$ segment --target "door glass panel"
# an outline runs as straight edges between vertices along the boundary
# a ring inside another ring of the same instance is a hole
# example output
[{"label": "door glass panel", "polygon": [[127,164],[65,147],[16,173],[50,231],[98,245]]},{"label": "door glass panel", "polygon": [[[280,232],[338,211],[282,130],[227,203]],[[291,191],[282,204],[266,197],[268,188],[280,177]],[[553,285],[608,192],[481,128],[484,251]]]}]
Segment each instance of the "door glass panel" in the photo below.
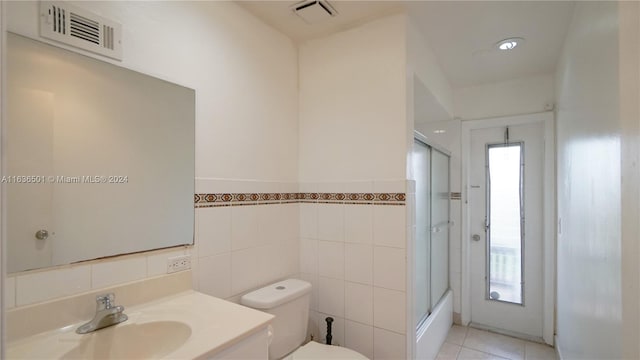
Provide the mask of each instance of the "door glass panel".
[{"label": "door glass panel", "polygon": [[450,285],[448,279],[449,269],[449,191],[449,157],[442,153],[436,150],[432,150],[431,197],[431,304],[432,308],[436,306]]},{"label": "door glass panel", "polygon": [[487,151],[487,242],[488,246],[487,269],[489,274],[487,284],[487,299],[523,304],[523,280],[522,253],[523,229],[523,173],[524,169],[523,158],[523,143],[489,145]]},{"label": "door glass panel", "polygon": [[429,230],[430,222],[430,158],[431,149],[420,142],[416,141],[414,144],[412,157],[413,171],[416,182],[416,190],[415,195],[416,206],[415,210],[416,222],[416,234],[414,251],[415,283],[414,293],[415,297],[415,323],[419,326],[422,322],[429,315],[430,305],[430,266],[429,262],[430,256],[430,234]]}]

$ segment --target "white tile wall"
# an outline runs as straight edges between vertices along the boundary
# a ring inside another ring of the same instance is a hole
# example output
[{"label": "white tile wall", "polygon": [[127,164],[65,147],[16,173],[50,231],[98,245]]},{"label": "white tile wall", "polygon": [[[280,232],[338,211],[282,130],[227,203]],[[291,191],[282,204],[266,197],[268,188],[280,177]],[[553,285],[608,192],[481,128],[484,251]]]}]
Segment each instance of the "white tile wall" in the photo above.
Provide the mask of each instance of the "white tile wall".
[{"label": "white tile wall", "polygon": [[[331,316],[335,319],[334,340],[373,359],[384,358],[400,359],[405,357],[406,307],[406,257],[407,207],[401,206],[308,203],[302,203],[300,207],[300,278],[312,283],[313,287],[309,332],[324,342],[325,330],[324,317]],[[363,182],[300,185],[312,191],[325,192],[337,191],[352,192],[404,192],[408,185],[403,181]],[[382,345],[374,348],[376,335]]]},{"label": "white tile wall", "polygon": [[[287,277],[291,277],[302,272],[309,275],[306,279],[313,283],[318,282],[312,277],[317,275],[318,250],[317,239],[317,208],[310,208],[308,213],[301,208],[305,204],[289,203],[287,204],[267,204],[196,209],[199,231],[196,237],[198,268],[195,273],[197,290],[233,301],[238,301],[241,294]],[[251,193],[298,192],[298,184],[291,182],[268,182],[251,180],[205,181],[209,193],[234,192]],[[302,228],[312,236],[306,242],[299,239]]]},{"label": "white tile wall", "polygon": [[344,281],[342,280],[333,279],[320,276],[318,281],[319,289],[319,304],[318,310],[322,313],[329,314],[334,316],[343,318],[344,314],[345,302]]},{"label": "white tile wall", "polygon": [[373,229],[373,239],[375,245],[395,247],[402,248],[406,248],[406,238],[405,229],[407,225],[406,222],[406,210],[404,206],[374,206]]},{"label": "white tile wall", "polygon": [[373,246],[370,245],[354,244],[345,243],[345,280],[366,284],[373,284]]},{"label": "white tile wall", "polygon": [[274,182],[261,181],[253,180],[239,179],[233,181],[232,186],[232,192],[237,193],[250,193],[271,192],[275,192],[279,191],[281,186],[280,183]]},{"label": "white tile wall", "polygon": [[296,242],[299,237],[299,204],[293,203],[287,203],[289,204],[276,205],[276,210],[279,214],[279,218],[278,220],[281,226],[281,235],[283,239],[296,240]]},{"label": "white tile wall", "polygon": [[194,251],[192,255],[191,263],[192,279],[192,288],[197,290],[198,288],[199,290],[199,280],[198,276],[199,272],[199,258],[197,257],[197,253]]},{"label": "white tile wall", "polygon": [[[449,278],[450,286],[453,290],[454,294],[453,300],[454,312],[460,313],[460,310],[454,310],[457,309],[461,309],[461,300],[460,296],[461,286],[461,273],[459,272],[451,272]],[[458,291],[457,296],[456,295],[456,291]]]},{"label": "white tile wall", "polygon": [[231,253],[225,253],[220,255],[198,258],[198,268],[193,277],[197,278],[199,291],[214,296],[221,298],[227,298],[232,295],[231,286],[231,278],[230,274],[232,273],[231,264]]},{"label": "white tile wall", "polygon": [[[167,258],[179,255],[191,254],[191,248],[181,247],[172,249],[152,251],[145,253],[100,260],[84,263],[80,265],[69,265],[19,273],[10,276],[5,283],[7,302],[11,307],[27,305],[99,289],[109,286],[161,275],[166,273]],[[194,262],[192,258],[192,269]]]},{"label": "white tile wall", "polygon": [[[235,251],[231,253],[231,264],[232,294],[239,294],[246,291],[254,289],[266,284],[267,279],[277,279],[279,274],[275,268],[275,264],[270,265],[273,250],[272,246],[266,246],[262,247],[256,247]],[[275,257],[272,261],[278,261]]]},{"label": "white tile wall", "polygon": [[254,208],[257,210],[258,218],[258,236],[260,244],[275,244],[284,240],[285,230],[285,224],[283,214],[286,205],[274,204],[267,205],[247,206],[247,208]]},{"label": "white tile wall", "polygon": [[318,245],[318,274],[321,276],[344,280],[345,258],[344,250],[345,244],[341,242],[327,241],[319,240]]},{"label": "white tile wall", "polygon": [[309,315],[309,317],[307,333],[306,339],[311,339],[311,337],[320,342],[321,335],[321,331],[319,326],[318,319],[319,318],[318,313],[316,310],[310,310]]},{"label": "white tile wall", "polygon": [[450,240],[449,252],[450,260],[450,284],[453,294],[453,309],[454,313],[461,313],[461,283],[460,278],[462,270],[461,266],[462,260],[462,245],[461,232],[462,216],[461,212],[462,202],[459,200],[451,200],[451,221],[453,222],[453,226],[451,227],[449,236]]},{"label": "white tile wall", "polygon": [[141,279],[145,278],[147,275],[147,266],[146,257],[140,256],[136,256],[112,261],[107,261],[99,263],[93,265],[91,271],[91,283],[94,288],[99,288]]},{"label": "white tile wall", "polygon": [[304,193],[309,193],[318,192],[318,183],[304,182],[299,182],[298,185],[298,189],[297,191]]},{"label": "white tile wall", "polygon": [[323,203],[315,205],[317,206],[318,226],[318,239],[322,240],[339,241],[344,241],[344,206],[340,204],[321,204]]},{"label": "white tile wall", "polygon": [[196,231],[196,235],[198,251],[198,256],[203,257],[210,256],[231,251],[231,207],[218,207],[216,208],[203,208],[196,211],[197,226]]},{"label": "white tile wall", "polygon": [[369,285],[365,285],[349,282],[345,282],[345,318],[365,324],[369,325],[373,325],[373,287]]},{"label": "white tile wall", "polygon": [[321,183],[317,183],[317,192],[324,193],[332,193],[345,192],[346,187],[350,183],[346,182],[319,182]]},{"label": "white tile wall", "polygon": [[374,335],[374,328],[370,326],[364,325],[354,321],[346,320],[345,323],[345,346],[358,352],[370,359],[374,359],[374,351],[373,347]]},{"label": "white tile wall", "polygon": [[275,266],[278,266],[281,273],[280,277],[290,277],[299,273],[300,263],[299,258],[300,248],[299,240],[295,237],[290,239],[286,239],[275,247],[278,249],[272,260],[275,260]]},{"label": "white tile wall", "polygon": [[257,247],[265,244],[259,234],[258,230],[259,206],[233,206],[231,209],[231,238],[232,250],[238,250]]},{"label": "white tile wall", "polygon": [[[92,281],[91,274],[91,266],[83,265],[49,271],[43,271],[26,274],[16,277],[16,305],[21,306],[44,301],[48,299],[60,297],[90,290]],[[143,260],[143,266],[142,270],[145,271],[145,265]]]},{"label": "white tile wall", "polygon": [[300,241],[300,270],[302,273],[313,274],[318,274],[318,261],[319,263],[318,254],[318,240],[302,238]]},{"label": "white tile wall", "polygon": [[395,333],[384,329],[374,328],[374,359],[379,360],[386,359],[391,360],[406,359],[406,349],[405,336],[401,334]]},{"label": "white tile wall", "polygon": [[406,300],[405,293],[398,291],[385,289],[376,287],[374,290],[374,326],[380,328],[387,329],[399,333],[404,334],[406,330]]},{"label": "white tile wall", "polygon": [[403,249],[378,246],[374,246],[374,285],[380,287],[404,291],[406,287],[406,251]]},{"label": "white tile wall", "polygon": [[316,204],[304,203],[299,204],[300,212],[299,218],[300,224],[300,236],[305,238],[318,239],[318,208]]},{"label": "white tile wall", "polygon": [[415,211],[415,193],[408,193],[406,196],[407,205],[406,206],[406,210],[407,218],[406,222],[407,226],[415,226],[416,224]]},{"label": "white tile wall", "polygon": [[345,241],[351,243],[373,244],[373,205],[347,205],[344,207],[345,221]]}]

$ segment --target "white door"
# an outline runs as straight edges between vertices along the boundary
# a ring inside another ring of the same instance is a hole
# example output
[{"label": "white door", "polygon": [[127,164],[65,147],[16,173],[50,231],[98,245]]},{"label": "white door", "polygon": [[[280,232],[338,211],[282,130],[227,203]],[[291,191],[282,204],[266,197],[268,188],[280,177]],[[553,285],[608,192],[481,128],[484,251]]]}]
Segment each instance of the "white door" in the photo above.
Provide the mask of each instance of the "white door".
[{"label": "white door", "polygon": [[541,338],[543,322],[542,259],[543,229],[542,216],[543,192],[544,131],[542,122],[528,124],[471,130],[470,184],[469,188],[471,249],[471,322],[477,326],[500,330],[519,335]]}]

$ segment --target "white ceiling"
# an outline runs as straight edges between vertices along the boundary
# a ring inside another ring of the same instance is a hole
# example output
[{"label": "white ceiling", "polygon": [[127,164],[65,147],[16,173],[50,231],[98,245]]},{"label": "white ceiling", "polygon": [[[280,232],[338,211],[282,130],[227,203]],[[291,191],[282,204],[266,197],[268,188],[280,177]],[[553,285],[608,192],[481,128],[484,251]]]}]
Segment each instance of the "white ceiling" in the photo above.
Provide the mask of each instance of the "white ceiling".
[{"label": "white ceiling", "polygon": [[[409,13],[415,20],[435,54],[451,85],[455,88],[500,81],[533,75],[554,73],[573,13],[573,3],[557,1],[482,1],[460,2],[420,2],[408,3]],[[526,39],[525,43],[511,51],[498,51],[494,46],[498,41],[510,37],[522,37]]]},{"label": "white ceiling", "polygon": [[241,0],[237,3],[270,25],[279,30],[297,42],[319,37],[343,30],[382,16],[404,10],[402,1],[355,1],[329,0],[330,5],[337,11],[338,16],[330,18],[325,23],[307,24],[291,10],[291,6],[303,1],[273,1],[269,0],[247,1]]},{"label": "white ceiling", "polygon": [[[554,72],[573,13],[573,2],[561,1],[352,1],[329,0],[339,15],[321,24],[308,25],[290,10],[290,6],[300,1],[240,1],[239,4],[269,24],[298,42],[340,31],[390,13],[407,10],[424,35],[451,84],[455,88],[502,81],[510,79]],[[507,52],[495,50],[494,43],[509,37],[522,37],[526,39],[525,43],[514,50]]]}]

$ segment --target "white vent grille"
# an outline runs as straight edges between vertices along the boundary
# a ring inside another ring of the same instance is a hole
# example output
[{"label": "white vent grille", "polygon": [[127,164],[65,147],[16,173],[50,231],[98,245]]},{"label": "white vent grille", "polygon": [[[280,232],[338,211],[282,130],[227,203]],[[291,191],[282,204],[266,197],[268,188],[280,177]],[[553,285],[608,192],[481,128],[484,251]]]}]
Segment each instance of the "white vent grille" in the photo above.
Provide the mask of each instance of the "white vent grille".
[{"label": "white vent grille", "polygon": [[62,2],[40,1],[40,35],[43,37],[116,59],[122,60],[122,48],[121,40],[122,26],[118,23],[104,18],[90,12]]},{"label": "white vent grille", "polygon": [[70,15],[70,35],[91,42],[95,44],[100,45],[100,24],[96,21],[91,20],[83,17],[75,13],[71,12]]},{"label": "white vent grille", "polygon": [[327,20],[337,15],[337,11],[325,0],[306,0],[292,6],[291,10],[308,24],[316,24]]},{"label": "white vent grille", "polygon": [[49,10],[49,14],[52,18],[53,31],[57,33],[64,34],[66,33],[66,10],[62,9],[55,6],[51,6]]}]

